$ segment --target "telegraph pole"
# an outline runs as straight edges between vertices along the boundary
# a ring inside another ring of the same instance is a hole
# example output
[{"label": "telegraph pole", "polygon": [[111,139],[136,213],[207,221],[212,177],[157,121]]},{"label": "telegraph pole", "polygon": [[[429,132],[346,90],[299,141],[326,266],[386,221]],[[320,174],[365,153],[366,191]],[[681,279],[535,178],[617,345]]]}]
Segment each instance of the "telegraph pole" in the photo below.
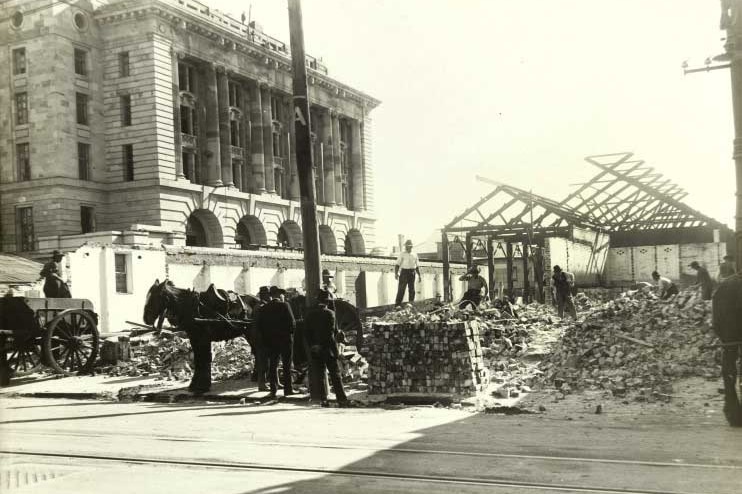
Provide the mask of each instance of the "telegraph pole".
[{"label": "telegraph pole", "polygon": [[727,37],[724,48],[730,61],[732,100],[735,133],[733,144],[733,158],[735,162],[736,178],[736,208],[735,225],[736,263],[738,272],[742,271],[742,18],[742,0],[723,0],[722,5],[721,29],[726,29]]},{"label": "telegraph pole", "polygon": [[[311,151],[310,118],[303,30],[300,0],[288,0],[290,32],[290,42],[293,70],[293,120],[295,129],[296,143],[295,149],[300,193],[304,256],[306,299],[307,308],[315,306],[320,287],[321,260],[320,256],[313,167]],[[309,378],[310,398],[319,399],[327,393],[321,393],[321,389],[327,386],[324,367],[320,370],[316,365],[310,363]]]},{"label": "telegraph pole", "polygon": [[296,142],[295,148],[300,190],[302,225],[307,306],[315,305],[320,286],[321,261],[320,256],[313,167],[311,152],[310,119],[302,17],[300,0],[288,0],[290,32],[290,42],[293,70],[293,119],[295,128]]}]

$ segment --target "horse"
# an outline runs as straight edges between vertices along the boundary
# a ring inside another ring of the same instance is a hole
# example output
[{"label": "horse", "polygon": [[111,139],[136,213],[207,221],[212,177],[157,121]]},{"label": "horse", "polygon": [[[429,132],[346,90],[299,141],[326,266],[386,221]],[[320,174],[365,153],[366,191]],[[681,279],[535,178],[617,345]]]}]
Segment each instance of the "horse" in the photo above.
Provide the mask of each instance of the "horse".
[{"label": "horse", "polygon": [[722,373],[725,395],[724,414],[730,426],[737,427],[742,427],[742,406],[737,391],[738,370],[742,340],[742,275],[738,274],[727,278],[721,282],[712,297],[712,304],[713,328],[717,336],[722,341]]},{"label": "horse", "polygon": [[147,293],[142,320],[148,325],[154,325],[156,321],[160,329],[165,317],[173,325],[186,332],[194,354],[194,373],[189,388],[195,394],[202,394],[208,391],[211,385],[211,342],[230,340],[241,336],[246,339],[255,353],[255,338],[252,329],[251,316],[259,302],[258,298],[247,295],[241,296],[221,290],[215,289],[213,284],[204,292],[178,288],[169,280],[161,282],[156,280]]}]

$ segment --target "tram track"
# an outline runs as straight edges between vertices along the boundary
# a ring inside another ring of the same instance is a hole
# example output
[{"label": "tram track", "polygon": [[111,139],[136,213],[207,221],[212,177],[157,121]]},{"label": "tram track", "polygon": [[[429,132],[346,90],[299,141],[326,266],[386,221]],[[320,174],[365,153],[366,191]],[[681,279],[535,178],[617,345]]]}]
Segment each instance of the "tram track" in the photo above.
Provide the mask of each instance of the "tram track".
[{"label": "tram track", "polygon": [[142,465],[216,469],[236,471],[253,471],[298,474],[320,474],[325,476],[348,477],[359,479],[368,479],[435,484],[514,489],[523,490],[539,490],[559,492],[602,494],[704,494],[697,491],[691,493],[687,491],[627,488],[584,485],[572,485],[553,483],[520,481],[509,479],[498,479],[443,475],[422,475],[396,472],[349,469],[340,469],[258,464],[259,463],[150,458],[136,456],[81,454],[20,450],[0,450],[0,454],[26,458],[40,458],[119,463]]}]

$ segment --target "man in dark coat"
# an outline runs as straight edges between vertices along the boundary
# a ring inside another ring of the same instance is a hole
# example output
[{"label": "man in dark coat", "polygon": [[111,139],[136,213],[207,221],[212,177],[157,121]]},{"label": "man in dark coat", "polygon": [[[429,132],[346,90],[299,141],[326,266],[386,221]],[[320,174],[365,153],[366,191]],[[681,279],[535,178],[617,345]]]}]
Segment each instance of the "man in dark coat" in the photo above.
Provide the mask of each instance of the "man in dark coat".
[{"label": "man in dark coat", "polygon": [[713,288],[713,283],[710,275],[707,269],[701,266],[697,261],[690,262],[690,267],[697,272],[697,281],[696,286],[700,286],[703,300],[711,300]]},{"label": "man in dark coat", "polygon": [[554,273],[552,277],[554,289],[554,292],[557,304],[558,314],[560,318],[564,317],[565,307],[575,321],[577,318],[576,310],[572,295],[572,289],[573,283],[570,276],[557,265],[552,268]]},{"label": "man in dark coat", "polygon": [[270,393],[274,397],[277,390],[278,372],[277,374],[279,356],[283,364],[282,382],[285,396],[293,394],[291,375],[291,371],[293,344],[293,336],[296,324],[291,308],[283,299],[286,291],[273,285],[269,291],[271,300],[258,310],[256,323],[261,342],[261,346],[265,353],[268,365]]},{"label": "man in dark coat", "polygon": [[257,381],[259,391],[268,391],[265,380],[266,373],[268,368],[267,363],[266,353],[258,325],[259,316],[260,310],[264,305],[270,301],[269,286],[261,286],[258,293],[259,303],[253,310],[253,323],[250,329],[250,341],[255,362],[252,380]]},{"label": "man in dark coat", "polygon": [[742,276],[737,274],[726,278],[719,286],[713,296],[712,306],[713,326],[714,331],[722,343],[722,372],[725,394],[725,402],[723,410],[729,424],[736,427],[742,427],[742,403],[740,403],[736,388],[738,375],[738,361],[742,344]]},{"label": "man in dark coat", "polygon": [[[308,310],[305,316],[305,333],[310,352],[311,364],[317,375],[323,376],[326,368],[329,375],[337,401],[340,406],[346,406],[348,402],[343,386],[338,364],[339,351],[336,339],[335,313],[326,306],[331,299],[331,294],[326,290],[321,290],[318,296],[318,304]],[[327,392],[324,386],[320,386],[320,392],[322,406],[328,406],[327,397]],[[318,383],[325,379],[317,379]]]},{"label": "man in dark coat", "polygon": [[52,260],[46,263],[40,273],[40,277],[46,280],[43,289],[44,293],[47,298],[71,298],[71,293],[65,281],[61,276],[61,268],[60,264],[63,258],[63,254],[59,250],[54,250],[52,254]]}]

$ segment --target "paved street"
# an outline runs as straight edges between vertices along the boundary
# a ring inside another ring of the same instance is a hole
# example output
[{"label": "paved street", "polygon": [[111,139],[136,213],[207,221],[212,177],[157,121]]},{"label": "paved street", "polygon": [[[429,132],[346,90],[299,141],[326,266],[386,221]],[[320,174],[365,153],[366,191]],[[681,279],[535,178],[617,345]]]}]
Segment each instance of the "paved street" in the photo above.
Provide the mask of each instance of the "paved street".
[{"label": "paved street", "polygon": [[737,493],[742,480],[742,460],[739,456],[742,431],[728,428],[720,415],[691,409],[685,415],[616,413],[567,417],[560,413],[509,416],[474,413],[470,411],[424,407],[385,409],[326,409],[297,405],[154,404],[15,398],[2,401],[2,487],[15,492],[128,492],[208,492],[231,493],[276,492],[441,492],[456,489],[462,492],[634,492]]}]

